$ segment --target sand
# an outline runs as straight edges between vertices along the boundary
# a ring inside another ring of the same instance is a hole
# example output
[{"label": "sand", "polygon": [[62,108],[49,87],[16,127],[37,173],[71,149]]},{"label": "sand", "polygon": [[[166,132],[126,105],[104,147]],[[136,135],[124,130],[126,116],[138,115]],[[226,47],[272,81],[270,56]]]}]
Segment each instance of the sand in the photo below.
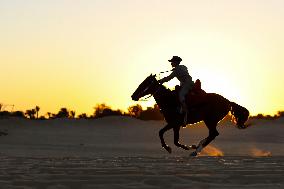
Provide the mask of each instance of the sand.
[{"label": "sand", "polygon": [[0,157],[1,165],[0,188],[61,188],[96,188],[102,188],[106,189],[111,188],[143,188],[147,189],[166,188],[233,188],[237,189],[242,188],[268,189],[279,188],[283,188],[284,184],[283,176],[284,168],[284,162],[283,158],[277,157],[264,157],[260,158],[246,157],[200,157],[196,158],[182,157],[148,157],[142,156],[136,157],[109,157],[83,158],[77,157],[67,158],[54,158]]},{"label": "sand", "polygon": [[[189,157],[190,152],[175,147],[171,130],[165,134],[166,143],[172,147],[173,153],[169,154],[161,148],[158,133],[165,123],[164,121],[142,121],[127,117],[109,117],[95,120],[78,120],[66,119],[41,121],[37,120],[9,119],[0,119],[0,131],[9,134],[0,136],[0,188],[108,188],[284,188],[284,136],[284,118],[272,121],[262,120],[250,120],[254,125],[244,130],[236,129],[231,122],[222,122],[218,127],[220,135],[197,157]],[[195,144],[208,135],[208,129],[201,123],[180,130],[180,142],[188,145]]]}]

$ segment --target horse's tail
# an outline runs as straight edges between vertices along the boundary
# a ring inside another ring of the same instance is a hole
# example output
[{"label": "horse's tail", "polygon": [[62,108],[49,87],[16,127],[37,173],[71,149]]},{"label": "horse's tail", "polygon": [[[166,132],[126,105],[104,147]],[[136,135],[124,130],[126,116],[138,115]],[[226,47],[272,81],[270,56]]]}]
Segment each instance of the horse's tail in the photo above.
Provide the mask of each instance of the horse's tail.
[{"label": "horse's tail", "polygon": [[233,122],[237,125],[239,129],[244,129],[248,127],[250,125],[245,125],[245,123],[248,119],[249,115],[249,111],[246,108],[239,105],[233,102],[230,103],[231,107],[231,113],[233,118]]}]

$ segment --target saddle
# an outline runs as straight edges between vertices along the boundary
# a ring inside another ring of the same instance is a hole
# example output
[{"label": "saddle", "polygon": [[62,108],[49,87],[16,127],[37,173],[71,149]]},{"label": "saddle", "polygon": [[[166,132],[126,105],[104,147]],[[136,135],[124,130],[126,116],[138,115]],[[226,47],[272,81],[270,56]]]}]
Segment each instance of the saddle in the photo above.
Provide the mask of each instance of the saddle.
[{"label": "saddle", "polygon": [[[189,108],[196,106],[198,106],[200,104],[206,103],[206,94],[207,94],[201,87],[201,81],[198,79],[197,79],[194,84],[193,88],[190,90],[186,96],[186,103]],[[176,94],[178,94],[180,90],[180,86],[176,86],[175,90],[176,92]],[[178,98],[178,95],[177,96]]]}]

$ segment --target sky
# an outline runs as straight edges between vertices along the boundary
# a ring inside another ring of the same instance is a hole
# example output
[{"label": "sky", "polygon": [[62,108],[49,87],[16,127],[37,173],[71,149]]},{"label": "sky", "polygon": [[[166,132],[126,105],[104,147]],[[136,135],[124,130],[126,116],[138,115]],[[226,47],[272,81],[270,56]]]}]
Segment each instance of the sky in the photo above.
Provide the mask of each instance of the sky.
[{"label": "sky", "polygon": [[[188,67],[190,75],[195,79],[200,79],[202,83],[202,88],[206,91],[220,94],[226,98],[247,108],[253,116],[259,113],[274,115],[278,110],[284,110],[284,73],[284,0],[217,0],[213,1],[209,0],[196,1],[190,0],[70,0],[0,0],[0,75],[1,83],[0,104],[15,104],[15,109],[24,111],[33,108],[37,105],[41,107],[40,113],[57,112],[62,106],[80,113],[85,112],[90,114],[94,111],[93,107],[100,103],[105,103],[115,109],[127,110],[129,106],[136,104],[130,96],[144,79],[152,73],[161,78],[168,75],[158,73],[172,69],[168,61],[174,54],[183,58],[182,64]],[[165,84],[170,88],[179,83],[176,79]],[[141,102],[143,107],[152,105],[155,101],[152,99],[148,102]]]}]

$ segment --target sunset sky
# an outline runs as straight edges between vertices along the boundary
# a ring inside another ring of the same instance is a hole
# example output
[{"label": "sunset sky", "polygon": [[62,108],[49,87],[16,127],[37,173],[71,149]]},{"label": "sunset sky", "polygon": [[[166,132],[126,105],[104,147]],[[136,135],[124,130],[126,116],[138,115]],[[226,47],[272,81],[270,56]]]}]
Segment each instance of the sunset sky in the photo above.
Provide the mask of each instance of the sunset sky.
[{"label": "sunset sky", "polygon": [[[219,93],[230,100],[246,107],[254,115],[259,113],[274,114],[279,110],[284,110],[284,0],[201,0],[95,0],[0,0],[0,48],[1,84],[0,103],[7,104],[14,104],[16,110],[24,110],[33,108],[37,105],[41,107],[41,114],[48,112],[57,112],[62,107],[75,110],[78,114],[84,112],[89,114],[93,112],[93,107],[99,103],[106,103],[114,109],[118,108],[126,110],[128,106],[135,104],[130,97],[137,87],[148,75],[171,69],[171,65],[167,62],[174,54],[183,58],[182,64],[187,66],[193,79],[200,79],[203,87],[207,92]],[[179,82],[175,80],[165,85],[172,87]],[[153,100],[141,104],[145,107],[153,104]],[[161,77],[168,75],[164,73]]]}]

